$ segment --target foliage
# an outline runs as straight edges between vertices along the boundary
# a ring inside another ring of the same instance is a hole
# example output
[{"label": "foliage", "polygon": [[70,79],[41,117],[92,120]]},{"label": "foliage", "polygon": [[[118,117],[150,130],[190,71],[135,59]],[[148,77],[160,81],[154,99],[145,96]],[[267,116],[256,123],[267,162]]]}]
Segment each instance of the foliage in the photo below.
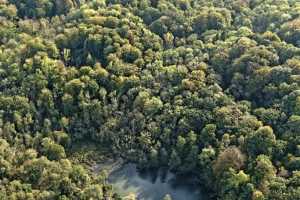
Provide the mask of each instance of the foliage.
[{"label": "foliage", "polygon": [[193,174],[197,183],[204,185],[212,199],[248,200],[294,200],[300,197],[300,139],[299,135],[300,115],[300,3],[296,0],[104,0],[0,0],[0,199],[91,199],[120,198],[113,194],[110,186],[104,182],[105,178],[95,178],[83,167],[85,158],[78,157],[81,165],[71,159],[70,152],[76,142],[90,141],[114,155],[120,156],[129,161],[135,162],[142,168],[166,167],[178,175]]}]

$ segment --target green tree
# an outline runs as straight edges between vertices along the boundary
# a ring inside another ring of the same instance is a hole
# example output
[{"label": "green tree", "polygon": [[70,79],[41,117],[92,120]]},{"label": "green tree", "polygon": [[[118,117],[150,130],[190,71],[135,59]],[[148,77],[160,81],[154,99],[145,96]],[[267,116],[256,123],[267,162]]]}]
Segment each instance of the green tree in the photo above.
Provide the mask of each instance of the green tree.
[{"label": "green tree", "polygon": [[271,155],[274,150],[274,148],[276,144],[276,138],[271,127],[267,126],[259,128],[257,131],[256,131],[250,135],[246,138],[246,144],[247,150],[250,155],[256,156],[260,154]]}]

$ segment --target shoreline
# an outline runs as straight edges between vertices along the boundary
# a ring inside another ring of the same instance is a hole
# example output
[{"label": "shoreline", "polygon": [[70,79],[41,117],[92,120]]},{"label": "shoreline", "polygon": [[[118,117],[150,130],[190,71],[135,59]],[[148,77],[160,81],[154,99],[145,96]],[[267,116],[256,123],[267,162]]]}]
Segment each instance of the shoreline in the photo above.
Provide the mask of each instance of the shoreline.
[{"label": "shoreline", "polygon": [[98,174],[102,171],[106,171],[108,176],[114,171],[119,169],[126,163],[122,158],[116,159],[110,158],[94,164],[91,167],[92,172]]}]

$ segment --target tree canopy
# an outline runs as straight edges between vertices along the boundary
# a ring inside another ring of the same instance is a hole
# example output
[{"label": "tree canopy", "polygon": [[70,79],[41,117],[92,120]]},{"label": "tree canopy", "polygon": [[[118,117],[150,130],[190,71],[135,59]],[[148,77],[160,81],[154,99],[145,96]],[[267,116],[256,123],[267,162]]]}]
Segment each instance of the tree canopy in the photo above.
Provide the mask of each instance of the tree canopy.
[{"label": "tree canopy", "polygon": [[[114,195],[111,186],[105,182],[105,178],[97,178],[82,165],[72,161],[69,156],[69,150],[75,142],[92,141],[129,161],[134,162],[144,169],[166,167],[178,175],[193,174],[198,185],[206,188],[207,192],[212,199],[233,200],[295,200],[300,198],[300,84],[300,3],[296,0],[57,0],[0,0],[0,199],[119,199],[118,195]],[[168,194],[164,199],[171,199]]]}]

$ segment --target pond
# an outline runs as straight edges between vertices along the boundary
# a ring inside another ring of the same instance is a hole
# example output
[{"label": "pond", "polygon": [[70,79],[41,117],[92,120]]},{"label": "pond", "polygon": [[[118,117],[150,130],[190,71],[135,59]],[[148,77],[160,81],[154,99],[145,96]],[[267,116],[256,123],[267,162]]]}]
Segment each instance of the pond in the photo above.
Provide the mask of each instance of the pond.
[{"label": "pond", "polygon": [[135,164],[124,164],[112,170],[110,174],[108,179],[109,183],[113,185],[114,191],[118,192],[122,196],[127,196],[131,194],[135,194],[135,197],[139,200],[161,200],[168,194],[171,196],[172,200],[204,200],[204,196],[200,192],[199,188],[189,182],[188,178],[176,178],[174,174],[161,170],[154,172],[146,172],[140,173],[137,169]]}]

